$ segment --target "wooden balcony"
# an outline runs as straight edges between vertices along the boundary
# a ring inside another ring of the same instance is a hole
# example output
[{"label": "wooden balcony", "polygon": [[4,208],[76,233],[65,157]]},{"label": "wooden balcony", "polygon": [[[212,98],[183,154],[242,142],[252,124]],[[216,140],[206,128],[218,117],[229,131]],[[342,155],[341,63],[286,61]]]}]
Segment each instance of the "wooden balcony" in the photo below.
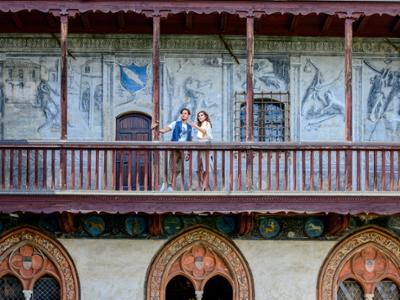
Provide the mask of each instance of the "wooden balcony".
[{"label": "wooden balcony", "polygon": [[[21,142],[11,141],[0,144],[0,199],[3,212],[20,211],[43,212],[66,211],[147,212],[236,212],[252,211],[273,212],[311,212],[364,213],[400,213],[400,202],[398,194],[400,187],[400,144],[349,143],[202,143],[140,142]],[[201,157],[204,161],[207,186],[202,186],[198,171]],[[176,160],[181,155],[183,164],[177,168]],[[171,180],[170,192],[167,188],[168,174]]]}]

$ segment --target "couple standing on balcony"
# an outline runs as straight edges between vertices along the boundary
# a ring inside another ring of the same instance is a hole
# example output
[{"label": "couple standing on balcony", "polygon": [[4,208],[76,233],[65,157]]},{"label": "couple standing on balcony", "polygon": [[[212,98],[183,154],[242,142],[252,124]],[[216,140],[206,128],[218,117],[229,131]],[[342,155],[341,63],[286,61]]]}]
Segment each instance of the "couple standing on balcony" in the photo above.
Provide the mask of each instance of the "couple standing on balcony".
[{"label": "couple standing on balcony", "polygon": [[[192,128],[197,129],[197,137],[198,141],[210,141],[212,138],[212,126],[208,114],[204,111],[197,112],[197,122],[190,122],[189,117],[191,113],[187,107],[180,110],[180,119],[171,123],[167,127],[157,130],[163,134],[172,131],[172,136],[171,141],[178,142],[192,141]],[[175,166],[176,177],[180,174],[183,163],[181,155],[181,151],[171,151],[169,156],[168,175],[167,181],[168,185],[167,191],[173,191],[172,183],[173,181],[173,171]],[[207,173],[206,160],[206,151],[201,151],[199,155],[198,170],[199,181],[201,185],[201,189],[204,191],[208,189],[208,175],[213,167],[212,163],[213,158],[209,156],[209,165]],[[189,160],[190,153],[185,153],[185,160]],[[158,122],[152,125],[152,129],[158,128]],[[163,182],[160,191],[164,191],[165,187]]]}]

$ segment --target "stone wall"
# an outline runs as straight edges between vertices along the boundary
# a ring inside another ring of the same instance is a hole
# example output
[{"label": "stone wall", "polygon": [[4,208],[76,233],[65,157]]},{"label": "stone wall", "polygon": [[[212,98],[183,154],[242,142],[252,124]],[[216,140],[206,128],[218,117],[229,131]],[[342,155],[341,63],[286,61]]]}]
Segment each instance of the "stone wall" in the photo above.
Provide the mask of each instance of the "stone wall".
[{"label": "stone wall", "polygon": [[[145,283],[147,270],[152,259],[161,248],[166,240],[118,240],[62,239],[60,240],[72,257],[77,268],[81,286],[81,292],[82,300],[89,300],[93,299],[102,300],[114,299],[127,300],[138,300],[145,299]],[[248,263],[254,278],[255,300],[261,300],[265,299],[274,300],[288,299],[309,300],[316,300],[316,289],[319,270],[325,258],[335,242],[327,241],[266,241],[234,240]]]}]

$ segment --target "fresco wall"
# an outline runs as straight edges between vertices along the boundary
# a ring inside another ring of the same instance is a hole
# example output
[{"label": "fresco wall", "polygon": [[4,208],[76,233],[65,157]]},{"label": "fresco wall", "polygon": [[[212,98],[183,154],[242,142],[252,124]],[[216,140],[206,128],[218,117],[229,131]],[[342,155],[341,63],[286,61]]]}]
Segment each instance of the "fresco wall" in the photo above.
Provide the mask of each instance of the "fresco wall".
[{"label": "fresco wall", "polygon": [[[101,36],[71,35],[69,39],[70,52],[68,74],[68,138],[72,140],[115,140],[115,118],[131,111],[152,115],[152,96],[151,36]],[[339,141],[344,139],[344,56],[342,39],[286,38],[257,37],[255,45],[254,76],[254,90],[256,98],[263,94],[274,95],[287,92],[289,100],[290,141]],[[234,55],[230,55],[220,40],[213,36],[163,36],[161,43],[161,125],[165,126],[178,118],[180,109],[187,106],[194,113],[205,109],[211,117],[215,139],[224,141],[233,140],[239,129],[235,129],[237,109],[238,94],[243,94],[246,87],[245,37],[226,37],[227,43],[232,47]],[[0,35],[0,139],[60,139],[60,65],[59,50],[54,39],[46,35]],[[354,141],[398,141],[400,136],[400,54],[393,43],[398,41],[355,39],[353,50],[353,109]]]}]

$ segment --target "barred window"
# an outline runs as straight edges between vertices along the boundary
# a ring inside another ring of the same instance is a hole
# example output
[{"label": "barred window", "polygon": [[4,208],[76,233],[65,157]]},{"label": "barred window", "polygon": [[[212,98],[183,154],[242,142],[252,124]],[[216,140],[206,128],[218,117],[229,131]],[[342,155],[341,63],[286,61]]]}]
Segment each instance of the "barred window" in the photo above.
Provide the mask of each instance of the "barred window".
[{"label": "barred window", "polygon": [[[254,93],[253,110],[253,119],[254,141],[271,142],[275,141],[280,142],[289,140],[289,93]],[[236,94],[235,109],[235,141],[245,141],[246,123],[246,111],[245,94],[241,93]]]},{"label": "barred window", "polygon": [[356,281],[352,280],[346,280],[342,282],[341,281],[337,294],[337,300],[362,300],[364,299],[364,295],[363,291],[361,287]]},{"label": "barred window", "polygon": [[383,280],[377,284],[374,294],[374,300],[396,300],[400,299],[400,292],[399,288],[393,281],[389,280]]},{"label": "barred window", "polygon": [[60,287],[58,281],[54,278],[50,276],[43,276],[35,283],[33,291],[33,295],[32,300],[59,300],[60,298]]},{"label": "barred window", "polygon": [[0,279],[0,299],[15,300],[23,300],[25,299],[22,291],[22,286],[20,282],[16,277],[12,276],[5,276],[1,278]]}]

